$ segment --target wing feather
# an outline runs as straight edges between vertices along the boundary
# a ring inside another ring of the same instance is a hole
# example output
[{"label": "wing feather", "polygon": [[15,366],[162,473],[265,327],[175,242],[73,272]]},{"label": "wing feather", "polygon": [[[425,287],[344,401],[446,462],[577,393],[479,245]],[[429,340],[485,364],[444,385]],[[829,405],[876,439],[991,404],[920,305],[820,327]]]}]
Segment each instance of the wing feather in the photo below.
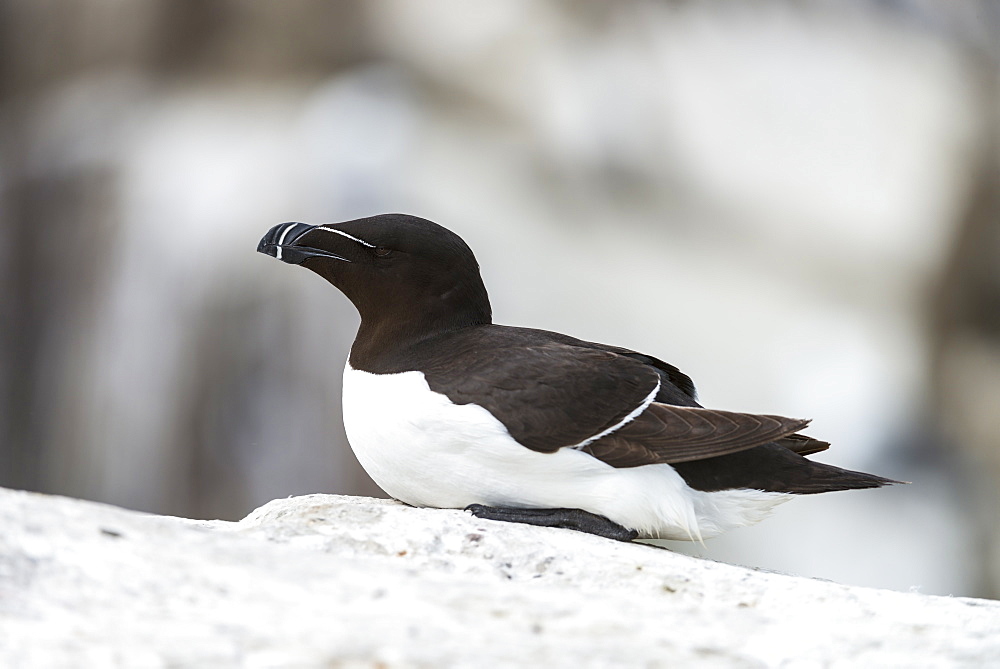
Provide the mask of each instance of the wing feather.
[{"label": "wing feather", "polygon": [[583,447],[583,451],[615,467],[628,467],[658,463],[677,463],[703,459],[742,451],[792,435],[807,426],[810,420],[788,418],[780,416],[740,413],[693,407],[685,407],[656,403],[652,403],[644,413],[613,433]]},{"label": "wing feather", "polygon": [[775,441],[776,443],[797,454],[803,456],[809,455],[824,451],[830,448],[831,443],[800,434],[792,434]]}]

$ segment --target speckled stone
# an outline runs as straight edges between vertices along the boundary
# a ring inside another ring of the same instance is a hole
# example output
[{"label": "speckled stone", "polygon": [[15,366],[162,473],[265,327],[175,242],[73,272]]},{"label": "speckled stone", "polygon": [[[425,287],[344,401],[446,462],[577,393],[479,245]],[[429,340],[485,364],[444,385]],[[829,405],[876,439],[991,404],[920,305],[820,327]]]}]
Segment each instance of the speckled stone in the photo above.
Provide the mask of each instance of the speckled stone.
[{"label": "speckled stone", "polygon": [[624,544],[570,531],[478,520],[461,511],[411,508],[393,501],[318,494],[272,501],[237,523],[154,516],[89,502],[0,489],[0,666],[9,667],[607,667],[626,666],[715,667],[1000,666],[1000,602],[882,591],[751,570],[680,555],[646,544]]}]

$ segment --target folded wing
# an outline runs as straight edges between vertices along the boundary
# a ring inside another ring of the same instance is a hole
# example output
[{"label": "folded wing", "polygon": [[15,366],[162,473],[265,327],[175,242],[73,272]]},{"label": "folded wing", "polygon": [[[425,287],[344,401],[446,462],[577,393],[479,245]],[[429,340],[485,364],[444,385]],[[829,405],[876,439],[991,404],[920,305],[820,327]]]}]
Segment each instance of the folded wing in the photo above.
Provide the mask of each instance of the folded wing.
[{"label": "folded wing", "polygon": [[[584,446],[580,449],[614,467],[633,467],[647,464],[688,462],[737,452],[775,441],[786,439],[806,426],[810,420],[774,416],[721,411],[696,407],[685,407],[653,403],[642,414],[613,433]],[[799,445],[800,439],[792,439],[791,444]]]}]

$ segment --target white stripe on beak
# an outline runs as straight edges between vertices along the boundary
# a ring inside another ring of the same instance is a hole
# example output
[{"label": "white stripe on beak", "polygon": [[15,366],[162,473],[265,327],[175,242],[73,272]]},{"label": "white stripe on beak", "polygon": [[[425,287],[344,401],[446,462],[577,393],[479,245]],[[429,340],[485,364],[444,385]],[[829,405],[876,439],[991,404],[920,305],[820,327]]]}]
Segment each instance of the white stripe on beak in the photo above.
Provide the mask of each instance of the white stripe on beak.
[{"label": "white stripe on beak", "polygon": [[282,260],[282,246],[286,236],[289,232],[296,224],[295,222],[291,222],[286,224],[277,242],[276,247],[276,256],[275,256],[278,260]]}]

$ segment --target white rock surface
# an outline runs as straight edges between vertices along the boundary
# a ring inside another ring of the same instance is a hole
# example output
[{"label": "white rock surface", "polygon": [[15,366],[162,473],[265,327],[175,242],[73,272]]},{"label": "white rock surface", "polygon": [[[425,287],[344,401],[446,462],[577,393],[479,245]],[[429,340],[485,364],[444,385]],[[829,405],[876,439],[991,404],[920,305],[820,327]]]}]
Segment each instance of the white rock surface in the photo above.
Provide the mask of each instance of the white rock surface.
[{"label": "white rock surface", "polygon": [[478,520],[461,511],[415,509],[390,501],[317,494],[273,501],[236,523],[153,516],[89,502],[0,489],[0,667],[605,667],[624,666],[717,667],[1000,666],[1000,602],[948,598],[874,590],[745,569],[680,555],[647,545],[617,543],[570,531],[529,527]]}]

